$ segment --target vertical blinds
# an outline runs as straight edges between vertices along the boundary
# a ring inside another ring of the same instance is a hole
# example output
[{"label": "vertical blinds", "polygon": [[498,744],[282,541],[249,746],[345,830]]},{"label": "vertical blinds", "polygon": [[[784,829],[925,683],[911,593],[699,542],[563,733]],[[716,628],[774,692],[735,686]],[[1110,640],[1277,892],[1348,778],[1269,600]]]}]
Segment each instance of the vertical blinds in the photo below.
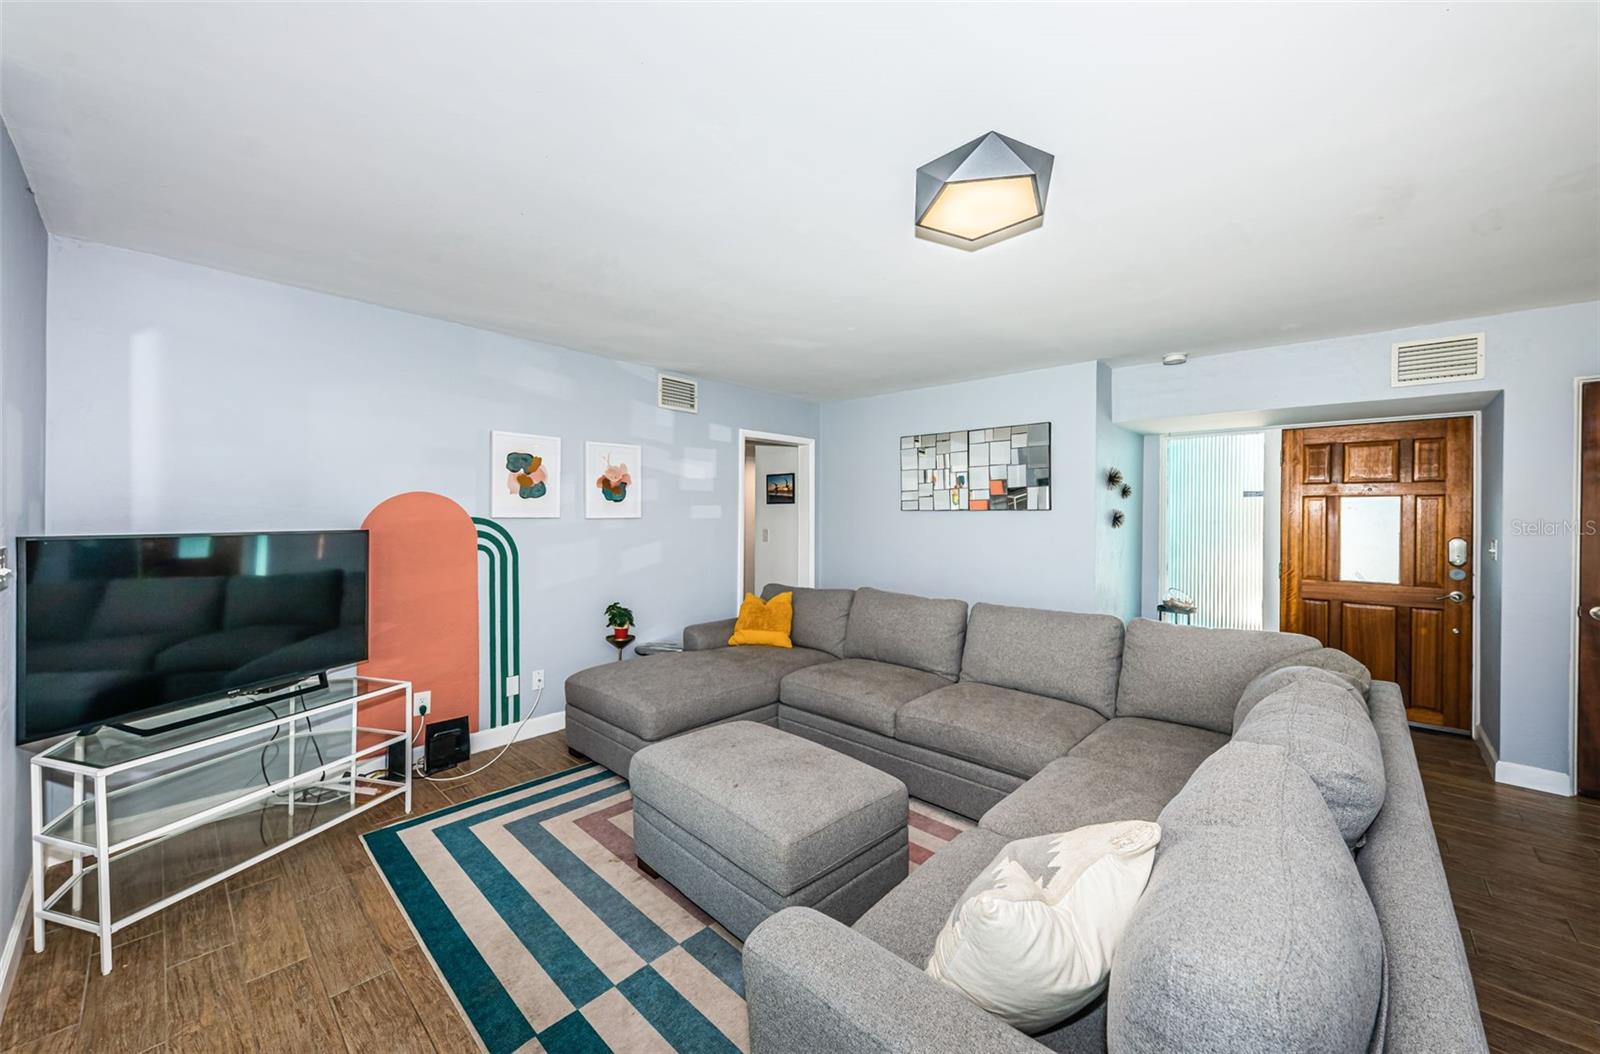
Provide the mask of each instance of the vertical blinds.
[{"label": "vertical blinds", "polygon": [[1220,628],[1261,629],[1263,624],[1264,436],[1261,432],[1167,438],[1164,504],[1164,547],[1161,588],[1163,598],[1172,590],[1182,591],[1197,602],[1193,624]]}]

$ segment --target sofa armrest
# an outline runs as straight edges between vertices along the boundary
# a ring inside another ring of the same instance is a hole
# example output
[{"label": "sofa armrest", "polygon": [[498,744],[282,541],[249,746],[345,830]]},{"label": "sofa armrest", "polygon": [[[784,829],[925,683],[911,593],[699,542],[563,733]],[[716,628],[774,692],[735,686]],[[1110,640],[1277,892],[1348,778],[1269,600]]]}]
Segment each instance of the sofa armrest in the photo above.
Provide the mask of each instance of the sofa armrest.
[{"label": "sofa armrest", "polygon": [[1386,990],[1384,1054],[1486,1054],[1488,1047],[1474,985],[1437,842],[1399,685],[1374,679],[1370,694],[1372,716],[1384,757],[1386,799],[1355,861],[1376,911],[1385,938]]},{"label": "sofa armrest", "polygon": [[685,627],[683,641],[684,651],[698,651],[727,646],[728,641],[734,630],[736,618],[698,624]]},{"label": "sofa armrest", "polygon": [[743,964],[752,1054],[813,1054],[818,1051],[852,1054],[983,1051],[987,1054],[1039,1054],[1042,1046],[864,936],[811,908],[790,907],[768,918],[751,933],[744,946]]}]

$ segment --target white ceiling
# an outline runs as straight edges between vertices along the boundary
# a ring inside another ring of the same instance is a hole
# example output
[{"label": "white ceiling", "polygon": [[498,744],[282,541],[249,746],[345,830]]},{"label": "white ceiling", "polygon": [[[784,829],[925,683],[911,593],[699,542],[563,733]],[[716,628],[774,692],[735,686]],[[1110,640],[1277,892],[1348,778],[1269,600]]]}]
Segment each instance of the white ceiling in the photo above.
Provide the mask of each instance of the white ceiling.
[{"label": "white ceiling", "polygon": [[[129,4],[4,3],[0,104],[51,232],[171,256],[611,356],[818,398],[849,396],[1095,358],[1127,360],[1273,344],[1600,297],[1600,25],[1595,4],[1423,4],[1217,6]],[[992,128],[1057,155],[1044,228],[971,255],[912,237],[914,168]]]}]

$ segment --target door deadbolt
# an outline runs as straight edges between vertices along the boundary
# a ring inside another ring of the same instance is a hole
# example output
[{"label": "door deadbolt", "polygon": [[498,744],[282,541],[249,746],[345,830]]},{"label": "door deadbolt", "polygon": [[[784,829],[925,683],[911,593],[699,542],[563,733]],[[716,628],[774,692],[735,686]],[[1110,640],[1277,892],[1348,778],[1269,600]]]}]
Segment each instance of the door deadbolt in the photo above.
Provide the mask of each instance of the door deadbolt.
[{"label": "door deadbolt", "polygon": [[1457,537],[1449,539],[1447,543],[1447,560],[1450,565],[1457,567],[1465,565],[1468,559],[1468,544],[1466,539]]}]

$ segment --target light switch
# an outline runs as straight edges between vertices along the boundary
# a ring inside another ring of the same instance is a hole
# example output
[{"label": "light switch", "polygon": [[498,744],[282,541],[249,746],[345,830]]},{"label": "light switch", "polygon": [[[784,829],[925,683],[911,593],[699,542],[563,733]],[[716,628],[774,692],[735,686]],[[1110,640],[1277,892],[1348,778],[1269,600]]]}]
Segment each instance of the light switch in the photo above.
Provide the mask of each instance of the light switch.
[{"label": "light switch", "polygon": [[763,528],[761,532],[761,541],[765,543],[769,541],[769,529]]}]

